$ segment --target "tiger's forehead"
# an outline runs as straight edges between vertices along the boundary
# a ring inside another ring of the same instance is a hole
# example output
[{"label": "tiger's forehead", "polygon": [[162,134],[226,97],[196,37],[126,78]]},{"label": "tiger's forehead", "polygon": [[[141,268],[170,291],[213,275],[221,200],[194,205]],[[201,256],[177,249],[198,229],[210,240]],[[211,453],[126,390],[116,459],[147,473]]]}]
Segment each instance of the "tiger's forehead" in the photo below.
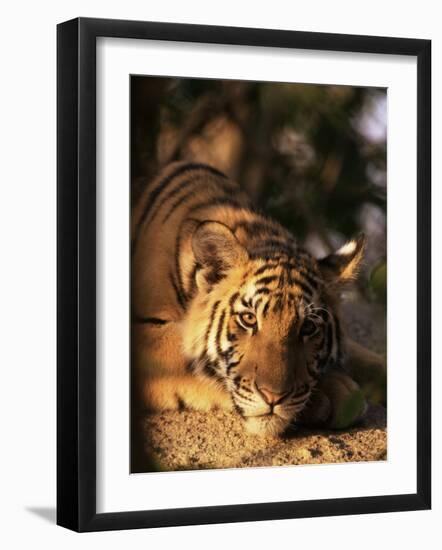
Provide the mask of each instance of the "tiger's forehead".
[{"label": "tiger's forehead", "polygon": [[242,281],[242,290],[249,295],[258,292],[266,295],[267,291],[275,292],[279,292],[284,295],[288,299],[293,298],[297,301],[301,300],[311,302],[315,296],[320,293],[323,285],[323,281],[317,268],[316,263],[306,252],[301,258],[284,257],[276,259],[261,259],[250,261],[245,270]]},{"label": "tiger's forehead", "polygon": [[252,308],[259,314],[263,321],[267,319],[277,320],[277,323],[281,330],[289,327],[298,319],[302,319],[307,309],[316,302],[321,292],[322,281],[313,263],[309,266],[307,262],[297,263],[292,258],[284,258],[279,261],[271,261],[259,260],[250,262],[244,274],[240,291],[240,302],[243,308]]}]

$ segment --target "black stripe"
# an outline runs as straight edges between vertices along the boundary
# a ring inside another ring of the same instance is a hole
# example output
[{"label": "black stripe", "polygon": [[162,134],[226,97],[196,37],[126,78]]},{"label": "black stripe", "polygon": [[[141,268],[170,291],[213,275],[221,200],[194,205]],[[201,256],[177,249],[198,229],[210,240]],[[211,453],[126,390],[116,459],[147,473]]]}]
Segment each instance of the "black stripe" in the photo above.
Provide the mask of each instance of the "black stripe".
[{"label": "black stripe", "polygon": [[237,366],[240,364],[240,360],[232,362],[227,366],[227,369],[226,374],[229,375],[232,370]]},{"label": "black stripe", "polygon": [[155,211],[152,216],[151,221],[153,220],[157,212],[159,212],[162,207],[167,201],[172,199],[184,189],[189,189],[187,188],[192,187],[199,182],[204,179],[204,175],[198,174],[181,182],[181,184],[175,187],[168,192],[160,201]]},{"label": "black stripe", "polygon": [[276,275],[271,275],[273,276],[268,276],[260,278],[260,279],[255,282],[255,285],[257,285],[261,284],[266,285],[278,279],[278,276]]},{"label": "black stripe", "polygon": [[222,354],[223,358],[227,361],[231,359],[235,353],[236,351],[235,347],[232,345],[231,345],[226,349],[228,350],[223,351]]},{"label": "black stripe", "polygon": [[271,248],[262,248],[258,247],[248,251],[249,253],[249,257],[253,260],[258,260],[273,261],[278,262],[274,265],[277,266],[280,260],[284,259],[288,256],[287,252],[281,252],[280,250],[276,250]]},{"label": "black stripe", "polygon": [[194,373],[198,364],[196,361],[189,361],[191,362],[187,362],[185,366],[185,371],[192,374]]},{"label": "black stripe", "polygon": [[320,281],[314,278],[313,277],[313,276],[308,273],[307,268],[304,267],[300,269],[300,273],[302,276],[313,289],[317,289],[320,285]]},{"label": "black stripe", "polygon": [[278,263],[267,263],[262,266],[256,271],[255,270],[254,276],[257,276],[263,273],[268,270],[273,269],[278,266]]},{"label": "black stripe", "polygon": [[273,307],[273,312],[279,312],[281,311],[283,306],[282,303],[282,299],[281,295],[276,298],[275,303]]},{"label": "black stripe", "polygon": [[189,209],[188,215],[194,214],[196,211],[217,206],[221,206],[224,205],[234,209],[247,209],[247,206],[242,202],[232,198],[224,196],[219,196],[198,204]]},{"label": "black stripe", "polygon": [[270,298],[265,305],[262,312],[263,317],[266,317],[266,315],[268,311],[270,304]]},{"label": "black stripe", "polygon": [[157,198],[164,189],[177,177],[189,171],[197,168],[202,165],[194,164],[184,164],[186,165],[180,166],[176,169],[170,174],[161,180],[154,189],[152,189],[146,201],[140,220],[138,227],[141,227],[147,218]]},{"label": "black stripe", "polygon": [[173,288],[175,292],[176,299],[179,304],[182,308],[184,310],[186,309],[185,300],[172,274],[173,273],[169,273],[169,279]]},{"label": "black stripe", "polygon": [[233,226],[232,231],[234,232],[239,229],[243,229],[251,236],[255,236],[264,233],[268,234],[270,236],[279,236],[283,238],[282,230],[271,225],[266,221],[252,221],[254,222],[246,221],[241,221]]},{"label": "black stripe", "polygon": [[190,192],[186,193],[175,202],[169,209],[165,216],[163,217],[162,222],[163,224],[167,222],[167,221],[177,208],[190,199],[195,196],[195,192],[196,191],[192,190]]},{"label": "black stripe", "polygon": [[235,411],[242,417],[244,417],[244,409],[238,405],[234,400],[233,402],[233,406]]},{"label": "black stripe", "polygon": [[139,324],[146,324],[163,325],[167,324],[169,321],[163,319],[151,317],[140,317],[136,315],[134,315],[133,322]]},{"label": "black stripe", "polygon": [[315,314],[319,315],[324,322],[325,323],[327,323],[329,319],[330,315],[330,314],[326,308],[325,310],[324,304],[320,303],[320,308],[318,308],[317,314],[315,311]]},{"label": "black stripe", "polygon": [[216,301],[212,307],[210,318],[208,326],[206,330],[205,339],[205,351],[206,351],[208,347],[208,343],[213,322],[218,308],[220,304],[220,301]]},{"label": "black stripe", "polygon": [[187,299],[188,299],[192,298],[196,290],[196,277],[197,273],[201,268],[201,266],[197,263],[195,263],[193,267],[189,277],[189,281],[190,285],[188,290],[186,290],[187,295]]},{"label": "black stripe", "polygon": [[306,281],[313,289],[317,289],[321,282],[316,279],[308,272],[308,268],[304,266],[298,266],[294,263],[289,261],[290,262],[283,262],[280,264],[282,268],[286,269],[290,274],[294,269],[298,274],[303,277]]},{"label": "black stripe", "polygon": [[218,377],[217,366],[216,362],[214,362],[207,360],[204,364],[202,369],[202,373],[207,376],[211,378]]},{"label": "black stripe", "polygon": [[248,268],[248,270],[244,272],[241,283],[239,286],[243,286],[246,282],[247,281],[249,280],[250,276],[250,271]]},{"label": "black stripe", "polygon": [[217,352],[219,356],[223,356],[222,346],[220,341],[222,333],[224,326],[224,321],[226,316],[226,312],[224,308],[221,314],[218,323],[216,338],[215,343],[216,341],[216,346]]},{"label": "black stripe", "polygon": [[182,411],[186,410],[186,405],[183,399],[176,393],[175,396],[176,401],[177,399],[178,411],[182,412]]},{"label": "black stripe", "polygon": [[307,392],[307,393],[303,395],[300,397],[296,397],[296,395],[295,394],[293,402],[291,399],[289,402],[290,405],[295,405],[295,406],[300,404],[307,400],[310,395],[311,392]]},{"label": "black stripe", "polygon": [[169,184],[175,178],[189,171],[201,169],[221,177],[226,178],[225,174],[210,166],[200,163],[189,163],[179,167],[170,174],[161,180],[155,188],[150,193],[145,205],[138,226],[132,249],[134,249],[139,237],[141,225],[143,225],[152,209],[158,197],[161,193]]},{"label": "black stripe", "polygon": [[[186,203],[188,200],[194,197],[196,192],[195,188],[196,184],[205,184],[205,188],[209,182],[201,176],[196,178],[193,180],[187,180],[183,185],[176,189],[172,190],[172,192],[175,191],[175,196],[183,188],[186,183],[188,184],[192,183],[190,190],[183,195],[177,200],[171,206],[166,214],[163,218],[162,223],[165,223],[179,207]],[[236,190],[236,186],[227,180],[224,182],[212,182],[213,190],[217,188],[221,188],[224,192],[230,194]],[[171,197],[166,197],[164,201],[174,196],[171,194]],[[160,208],[160,204],[158,208]]]},{"label": "black stripe", "polygon": [[176,237],[175,246],[175,258],[174,256],[175,264],[175,270],[177,279],[176,284],[179,292],[181,296],[184,303],[184,308],[187,301],[187,298],[183,283],[181,270],[180,263],[180,255],[181,237],[182,239],[181,231],[181,227],[180,227]]},{"label": "black stripe", "polygon": [[245,395],[242,393],[237,389],[236,391],[235,389],[235,395],[239,396],[242,399],[249,402],[254,403],[255,401],[255,399],[254,399],[248,395]]},{"label": "black stripe", "polygon": [[201,180],[204,176],[203,175],[199,176],[200,175],[193,177],[189,178],[181,182],[181,184],[168,191],[165,195],[159,202],[155,211],[152,217],[152,221],[156,214],[168,200],[172,199],[176,195],[185,188],[187,189],[190,186]]},{"label": "black stripe", "polygon": [[271,290],[266,287],[263,287],[255,291],[254,297],[258,295],[263,294],[267,295],[270,294]]},{"label": "black stripe", "polygon": [[305,293],[310,297],[313,295],[313,291],[310,286],[307,285],[307,283],[290,273],[289,280],[289,284],[291,285],[295,284],[295,285],[300,287],[303,291]]},{"label": "black stripe", "polygon": [[168,185],[172,180],[185,173],[194,170],[202,169],[221,177],[226,177],[223,173],[207,165],[199,163],[191,163],[178,167],[177,169],[162,180],[159,183],[151,192],[147,200],[141,219],[141,223],[144,222],[154,205],[156,200],[160,194]]},{"label": "black stripe", "polygon": [[252,394],[254,393],[252,389],[248,388],[244,383],[244,385],[240,383],[239,386],[239,387],[241,390],[246,392]]},{"label": "black stripe", "polygon": [[230,298],[229,301],[229,305],[232,312],[233,312],[233,307],[235,302],[239,296],[240,295],[239,292],[235,292]]},{"label": "black stripe", "polygon": [[289,259],[288,261],[284,261],[280,262],[279,266],[283,269],[290,273],[293,270],[298,270],[298,268],[294,260],[293,259],[291,260]]},{"label": "black stripe", "polygon": [[272,239],[261,242],[259,244],[256,248],[250,250],[250,254],[254,257],[258,257],[268,255],[285,255],[289,257],[294,255],[295,251],[294,247],[290,246],[286,241],[281,240],[276,240]]}]

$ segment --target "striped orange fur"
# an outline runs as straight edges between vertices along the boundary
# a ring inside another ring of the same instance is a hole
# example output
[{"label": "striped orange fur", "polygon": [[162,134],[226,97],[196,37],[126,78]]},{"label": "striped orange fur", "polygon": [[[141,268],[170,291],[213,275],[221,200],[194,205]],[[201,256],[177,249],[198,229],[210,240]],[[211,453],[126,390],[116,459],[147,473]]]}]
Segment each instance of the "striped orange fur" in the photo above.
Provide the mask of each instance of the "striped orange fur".
[{"label": "striped orange fur", "polygon": [[207,165],[181,162],[170,165],[147,187],[132,216],[132,358],[141,396],[151,410],[187,407],[208,410],[213,407],[233,408],[243,417],[250,432],[280,434],[297,418],[329,371],[342,369],[345,353],[345,344],[337,310],[336,288],[355,277],[362,258],[365,242],[363,238],[350,242],[335,254],[319,261],[297,244],[293,236],[277,222],[256,211],[240,188],[219,171]]}]

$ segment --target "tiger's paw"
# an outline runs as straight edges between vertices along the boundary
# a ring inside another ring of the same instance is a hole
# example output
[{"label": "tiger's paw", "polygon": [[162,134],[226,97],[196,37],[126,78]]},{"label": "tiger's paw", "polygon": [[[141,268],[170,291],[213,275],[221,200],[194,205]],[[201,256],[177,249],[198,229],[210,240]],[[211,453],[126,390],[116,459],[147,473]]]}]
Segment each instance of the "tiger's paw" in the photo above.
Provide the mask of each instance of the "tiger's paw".
[{"label": "tiger's paw", "polygon": [[344,429],[352,426],[362,419],[367,409],[367,403],[363,393],[359,386],[351,377],[344,373],[333,370],[328,373],[320,380],[313,396],[301,417],[300,422],[306,426],[336,429]]},{"label": "tiger's paw", "polygon": [[387,394],[387,374],[386,361],[385,357],[369,350],[351,340],[347,340],[346,345],[347,351],[347,355],[345,363],[345,369],[359,385],[372,403],[385,405]]},{"label": "tiger's paw", "polygon": [[186,409],[204,411],[209,411],[215,409],[232,410],[232,403],[229,394],[223,389],[212,383],[201,380],[193,376],[163,376],[165,377],[150,378],[145,381],[143,394],[145,407],[150,412],[158,412],[168,410],[181,410]]}]

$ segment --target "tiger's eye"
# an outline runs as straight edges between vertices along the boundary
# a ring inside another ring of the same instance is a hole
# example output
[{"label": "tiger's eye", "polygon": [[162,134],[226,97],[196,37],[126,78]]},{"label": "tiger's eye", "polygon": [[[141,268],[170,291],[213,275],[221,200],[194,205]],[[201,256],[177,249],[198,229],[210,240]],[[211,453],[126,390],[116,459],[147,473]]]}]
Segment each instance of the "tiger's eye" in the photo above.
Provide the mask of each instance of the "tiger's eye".
[{"label": "tiger's eye", "polygon": [[250,312],[244,312],[239,315],[239,317],[242,325],[247,328],[253,328],[257,325],[257,320],[255,314]]},{"label": "tiger's eye", "polygon": [[309,319],[305,319],[302,326],[301,325],[300,335],[303,336],[308,337],[312,336],[317,332],[318,328],[316,324],[311,320]]}]

